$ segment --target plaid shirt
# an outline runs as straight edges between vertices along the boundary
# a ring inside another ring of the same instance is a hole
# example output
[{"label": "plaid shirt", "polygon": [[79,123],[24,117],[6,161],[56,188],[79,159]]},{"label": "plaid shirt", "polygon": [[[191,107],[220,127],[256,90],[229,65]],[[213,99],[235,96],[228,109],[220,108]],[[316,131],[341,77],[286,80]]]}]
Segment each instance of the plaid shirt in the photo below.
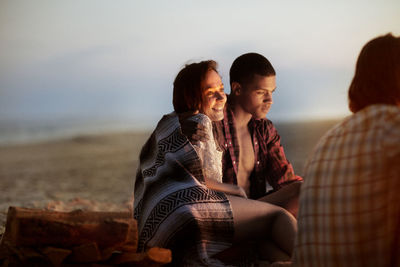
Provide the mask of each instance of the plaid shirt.
[{"label": "plaid shirt", "polygon": [[384,105],[372,105],[356,113],[333,128],[321,138],[306,166],[305,174],[300,196],[300,204],[298,216],[298,233],[293,257],[294,266],[353,266],[400,266],[400,107]]},{"label": "plaid shirt", "polygon": [[[282,145],[280,143],[280,137],[271,121],[266,119],[251,119],[248,125],[252,138],[255,155],[255,165],[250,178],[250,194],[249,198],[253,199],[257,199],[267,194],[269,190],[277,190],[284,185],[294,181],[302,180],[302,178],[294,174],[293,167],[286,158]],[[214,122],[214,126],[218,142],[220,146],[224,151],[223,158],[223,182],[233,184],[237,184],[237,179],[239,152],[239,145],[235,128],[235,122],[232,110],[228,100],[224,110],[224,118],[222,121]]]}]

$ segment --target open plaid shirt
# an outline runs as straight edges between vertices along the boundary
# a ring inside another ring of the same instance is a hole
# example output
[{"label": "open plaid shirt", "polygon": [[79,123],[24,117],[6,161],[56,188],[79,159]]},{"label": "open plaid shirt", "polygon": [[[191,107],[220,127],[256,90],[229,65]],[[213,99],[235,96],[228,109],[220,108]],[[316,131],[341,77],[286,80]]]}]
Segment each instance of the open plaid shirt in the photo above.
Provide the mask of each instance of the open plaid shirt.
[{"label": "open plaid shirt", "polygon": [[[249,198],[257,199],[267,194],[269,190],[277,190],[284,185],[294,181],[302,180],[302,178],[294,174],[293,167],[286,158],[283,147],[280,143],[280,137],[271,121],[266,119],[251,119],[248,125],[252,138],[255,155],[255,164],[254,169],[250,178],[250,194]],[[223,182],[233,184],[237,184],[238,161],[240,152],[235,126],[235,122],[232,110],[228,100],[224,110],[224,119],[218,122],[214,122],[218,142],[220,146],[224,151],[223,160]]]},{"label": "open plaid shirt", "polygon": [[321,138],[306,166],[305,174],[300,196],[300,204],[298,216],[298,231],[293,260],[294,266],[305,266],[309,267],[318,266],[400,266],[400,107],[384,105],[372,105],[354,114],[333,128]]}]

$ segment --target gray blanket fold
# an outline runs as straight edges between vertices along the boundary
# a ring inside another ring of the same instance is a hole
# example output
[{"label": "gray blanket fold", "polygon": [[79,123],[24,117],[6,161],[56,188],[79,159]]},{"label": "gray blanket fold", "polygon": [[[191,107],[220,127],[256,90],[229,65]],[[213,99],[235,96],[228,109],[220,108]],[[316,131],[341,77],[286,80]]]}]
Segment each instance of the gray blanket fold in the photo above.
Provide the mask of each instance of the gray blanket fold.
[{"label": "gray blanket fold", "polygon": [[[181,132],[178,118],[174,112],[163,117],[159,122],[156,128],[143,148],[140,155],[140,162],[136,177],[134,195],[134,217],[138,220],[139,242],[138,250],[142,251],[149,247],[157,246],[171,249],[173,253],[173,265],[196,266],[222,266],[222,263],[211,257],[231,246],[233,235],[233,218],[230,204],[225,194],[209,189],[205,186],[201,162],[193,146]],[[206,116],[199,114],[195,116]]]}]

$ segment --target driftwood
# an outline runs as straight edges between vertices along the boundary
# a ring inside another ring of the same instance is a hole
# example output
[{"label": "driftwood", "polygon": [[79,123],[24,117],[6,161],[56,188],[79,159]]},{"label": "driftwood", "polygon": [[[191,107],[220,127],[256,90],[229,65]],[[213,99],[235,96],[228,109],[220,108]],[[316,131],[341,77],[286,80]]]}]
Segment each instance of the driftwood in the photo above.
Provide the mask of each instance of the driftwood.
[{"label": "driftwood", "polygon": [[163,248],[152,248],[144,253],[136,253],[137,245],[137,224],[130,212],[99,212],[78,210],[70,212],[63,212],[15,207],[10,207],[7,216],[6,229],[0,244],[0,265],[4,266],[11,265],[23,266],[27,264],[34,264],[38,266],[68,266],[72,264],[102,264],[110,266],[120,265],[139,266],[160,266],[172,261],[171,251]]}]

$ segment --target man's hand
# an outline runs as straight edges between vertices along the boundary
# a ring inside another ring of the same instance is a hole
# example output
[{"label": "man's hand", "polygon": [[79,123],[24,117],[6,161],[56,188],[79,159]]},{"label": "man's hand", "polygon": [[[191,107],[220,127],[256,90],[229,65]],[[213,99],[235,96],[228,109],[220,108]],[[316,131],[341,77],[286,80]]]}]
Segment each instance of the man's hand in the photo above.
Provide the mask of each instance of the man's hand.
[{"label": "man's hand", "polygon": [[178,115],[181,126],[181,130],[184,135],[190,140],[188,141],[200,141],[205,142],[209,140],[210,140],[210,136],[208,135],[204,126],[198,123],[187,119],[197,113],[191,112],[184,112],[186,113],[181,113]]}]

